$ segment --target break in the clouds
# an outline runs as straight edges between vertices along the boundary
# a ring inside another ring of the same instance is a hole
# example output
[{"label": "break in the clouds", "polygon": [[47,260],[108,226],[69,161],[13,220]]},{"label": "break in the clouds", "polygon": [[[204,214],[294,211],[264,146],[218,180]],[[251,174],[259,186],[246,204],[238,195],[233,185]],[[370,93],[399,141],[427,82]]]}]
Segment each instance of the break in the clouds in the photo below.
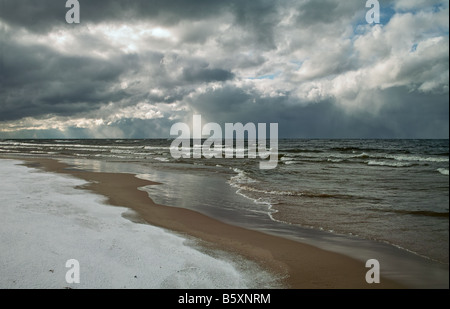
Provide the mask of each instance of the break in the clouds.
[{"label": "break in the clouds", "polygon": [[254,0],[132,1],[80,0],[81,24],[67,24],[65,1],[48,0],[34,1],[0,0],[0,138],[21,137],[84,137],[141,138],[168,137],[171,124],[180,121],[191,122],[193,114],[201,114],[205,122],[279,122],[280,137],[337,138],[449,138],[449,5],[447,0],[381,1],[381,24],[368,24],[365,19],[367,9],[363,0],[340,1],[336,0]]}]

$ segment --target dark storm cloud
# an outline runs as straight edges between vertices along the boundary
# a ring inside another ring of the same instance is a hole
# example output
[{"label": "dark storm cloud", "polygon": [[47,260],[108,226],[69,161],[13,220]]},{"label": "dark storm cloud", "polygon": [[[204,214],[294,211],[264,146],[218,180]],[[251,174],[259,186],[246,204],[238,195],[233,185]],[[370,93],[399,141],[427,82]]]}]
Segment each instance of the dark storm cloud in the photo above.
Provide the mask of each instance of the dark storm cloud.
[{"label": "dark storm cloud", "polygon": [[[183,21],[195,21],[220,16],[228,12],[234,15],[235,25],[253,33],[252,40],[257,46],[275,48],[273,40],[273,26],[280,22],[280,17],[277,13],[278,6],[288,3],[288,1],[277,2],[270,0],[249,1],[231,0],[173,0],[169,1],[163,0],[103,0],[87,1],[79,0],[81,10],[81,23],[93,23],[108,22],[117,23],[142,20],[151,21],[160,25],[175,25]],[[57,0],[25,1],[2,0],[2,8],[0,12],[0,18],[12,25],[24,27],[33,32],[47,32],[55,27],[72,29],[75,25],[68,25],[65,21],[65,15],[68,10],[65,6],[65,1]],[[203,42],[207,36],[214,35],[206,30],[202,30],[185,35],[186,41]]]},{"label": "dark storm cloud", "polygon": [[[87,1],[79,0],[82,14],[81,16],[82,22],[88,22],[97,23],[103,21],[123,22],[138,19],[150,19],[163,24],[175,24],[185,19],[188,20],[199,19],[223,13],[223,10],[230,7],[230,2],[217,0],[174,0],[170,1],[158,0],[103,0]],[[65,24],[65,15],[68,9],[65,6],[66,1],[58,0],[22,1],[2,0],[1,5],[0,18],[11,24],[25,27],[32,31],[47,31],[55,26],[59,27]]]},{"label": "dark storm cloud", "polygon": [[148,121],[140,119],[124,119],[120,121],[113,123],[112,127],[116,128],[123,132],[124,136],[132,136],[135,138],[153,138],[168,137],[170,133],[170,128],[173,123],[174,122],[167,119],[161,118],[159,119],[153,119],[152,121]]},{"label": "dark storm cloud", "polygon": [[0,107],[0,121],[15,120],[25,117],[45,115],[45,114],[68,115],[98,109],[101,105],[110,102],[116,102],[124,98],[127,94],[119,89],[111,89],[111,85],[115,83],[121,75],[134,67],[135,59],[131,56],[124,56],[119,59],[114,59],[106,61],[84,57],[64,56],[42,45],[23,46],[0,39],[2,47],[2,55],[0,59],[0,80],[1,84],[0,93],[1,102]]},{"label": "dark storm cloud", "polygon": [[225,81],[230,80],[234,78],[234,74],[226,70],[221,69],[199,68],[183,68],[183,77],[186,81],[199,82],[204,82]]},{"label": "dark storm cloud", "polygon": [[[237,89],[229,89],[216,94],[210,92],[207,97],[199,98],[199,103],[196,107],[206,107],[202,111],[203,126],[208,121],[218,122],[223,128],[225,123],[247,122],[258,123],[268,123],[276,121],[279,125],[279,138],[428,138],[432,136],[436,138],[448,138],[448,120],[449,106],[445,96],[436,96],[431,103],[422,97],[410,96],[411,102],[396,100],[398,94],[391,90],[385,94],[392,97],[394,105],[387,105],[379,111],[378,115],[362,112],[350,115],[338,107],[331,101],[326,101],[311,105],[301,106],[291,105],[287,97],[275,99],[264,98],[258,99],[258,105],[252,104],[252,97]],[[118,129],[124,137],[143,138],[169,137],[170,126],[179,120],[157,119],[150,121],[138,119],[123,119],[108,126],[99,127],[96,137],[109,137],[108,132],[113,129]],[[86,129],[69,127],[63,132],[56,130],[26,130],[20,133],[23,138],[60,138],[74,136],[81,138],[88,138],[93,137],[92,132]],[[18,135],[5,133],[3,137],[14,137]],[[233,102],[239,102],[230,107],[226,103]],[[245,113],[239,112],[239,108],[245,108]],[[211,97],[217,98],[215,102],[209,101]],[[421,117],[425,113],[429,117]],[[379,121],[380,116],[385,121]]]},{"label": "dark storm cloud", "polygon": [[392,129],[389,136],[408,138],[428,138],[432,136],[436,138],[448,138],[449,130],[449,98],[448,93],[437,93],[432,95],[418,92],[412,92],[408,89],[404,87],[394,87],[383,91],[383,97],[387,102],[375,117],[370,118],[372,123],[381,123],[384,127]]},{"label": "dark storm cloud", "polygon": [[[358,15],[363,18],[366,14],[359,14],[365,10],[365,1],[355,0],[338,1],[330,0],[315,0],[313,1],[301,1],[296,4],[298,12],[296,20],[299,25],[309,26],[313,25],[335,23],[339,19],[345,20],[346,19]],[[383,5],[387,5],[386,1],[384,1]]]},{"label": "dark storm cloud", "polygon": [[232,10],[236,17],[236,23],[254,34],[254,38],[259,48],[276,48],[273,31],[274,25],[278,24],[281,20],[281,16],[277,12],[279,6],[286,3],[282,1],[280,2],[270,0],[254,1],[240,1],[238,0],[233,3],[233,8]]},{"label": "dark storm cloud", "polygon": [[339,6],[339,2],[334,1],[330,0],[317,0],[307,2],[299,6],[299,12],[297,19],[298,23],[303,24],[328,23],[332,22],[335,16],[340,16],[334,14]]},{"label": "dark storm cloud", "polygon": [[140,60],[144,64],[149,65],[146,71],[151,81],[150,84],[160,90],[163,90],[164,94],[160,95],[148,95],[154,99],[159,98],[158,102],[168,102],[164,97],[171,97],[179,100],[193,91],[196,84],[216,82],[225,82],[235,78],[235,74],[228,70],[221,68],[213,68],[204,59],[187,55],[182,55],[174,53],[169,53],[165,55],[160,54],[158,55],[154,54],[150,56],[142,56]]},{"label": "dark storm cloud", "polygon": [[375,113],[362,110],[357,112],[349,113],[335,104],[332,100],[326,100],[315,104],[297,105],[289,95],[272,98],[259,96],[243,89],[230,86],[218,90],[210,89],[192,100],[192,105],[197,111],[201,111],[204,119],[222,124],[239,122],[246,123],[268,123],[276,121],[279,125],[279,137],[326,138],[389,138],[394,136],[398,138],[428,138],[432,136],[436,138],[448,138],[448,116],[449,112],[448,95],[444,94],[430,96],[423,94],[414,94],[404,87],[392,88],[382,92],[381,95],[388,103]]}]

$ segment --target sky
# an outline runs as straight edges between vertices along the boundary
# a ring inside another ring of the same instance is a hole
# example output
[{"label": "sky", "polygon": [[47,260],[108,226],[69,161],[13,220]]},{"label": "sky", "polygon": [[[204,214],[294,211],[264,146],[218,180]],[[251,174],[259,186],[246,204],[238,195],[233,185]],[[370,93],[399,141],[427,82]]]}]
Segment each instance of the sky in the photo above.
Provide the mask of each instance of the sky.
[{"label": "sky", "polygon": [[203,122],[228,123],[279,123],[279,138],[449,138],[449,0],[380,0],[381,24],[366,22],[366,0],[128,0],[94,1],[80,0],[80,23],[67,24],[65,0],[0,0],[0,138],[167,138],[172,125],[177,122],[191,124],[194,114],[201,115]]}]

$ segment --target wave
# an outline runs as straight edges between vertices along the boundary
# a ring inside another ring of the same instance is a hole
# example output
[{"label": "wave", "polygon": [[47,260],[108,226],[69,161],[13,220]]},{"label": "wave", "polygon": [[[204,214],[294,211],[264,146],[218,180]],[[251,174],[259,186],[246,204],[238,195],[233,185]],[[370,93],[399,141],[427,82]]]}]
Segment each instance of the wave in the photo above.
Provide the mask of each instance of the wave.
[{"label": "wave", "polygon": [[170,159],[162,157],[156,157],[152,159],[157,160],[163,162],[170,162]]},{"label": "wave", "polygon": [[302,197],[315,198],[336,199],[347,199],[345,200],[352,199],[364,199],[363,197],[355,196],[354,195],[338,194],[319,193],[311,192],[306,192],[302,193]]},{"label": "wave", "polygon": [[280,159],[281,162],[286,165],[297,164],[302,164],[306,162],[309,163],[337,163],[348,162],[350,161],[344,158],[339,158],[332,156],[328,158],[319,158],[305,157],[293,159],[294,158],[284,158],[284,157]]},{"label": "wave", "polygon": [[290,196],[301,196],[304,194],[300,192],[290,191],[285,191],[269,190],[271,191],[256,188],[249,186],[244,185],[240,185],[239,188],[243,190],[253,192],[266,194],[271,195]]},{"label": "wave", "polygon": [[0,141],[0,145],[16,145],[20,144],[18,142],[4,141]]},{"label": "wave", "polygon": [[133,152],[133,155],[138,156],[147,156],[152,155],[152,153],[144,152]]},{"label": "wave", "polygon": [[327,162],[338,163],[346,161],[343,159],[333,159],[329,158],[328,160],[327,158]]},{"label": "wave", "polygon": [[279,159],[282,161],[291,161],[294,159],[292,157],[288,157],[284,156]]},{"label": "wave", "polygon": [[[144,146],[143,149],[148,150],[159,150],[163,149],[166,150],[170,150],[171,148],[172,147],[158,146]],[[173,148],[177,149],[176,147]]]},{"label": "wave", "polygon": [[409,210],[389,209],[381,209],[373,208],[367,210],[371,211],[382,212],[399,214],[406,215],[422,216],[431,217],[445,218],[449,218],[449,212],[438,212],[434,211],[418,210]]},{"label": "wave", "polygon": [[325,152],[323,150],[309,149],[280,149],[280,152],[291,153],[321,153]]},{"label": "wave", "polygon": [[[364,152],[360,153],[351,153],[353,154],[345,153],[332,153],[328,154],[324,153],[318,154],[307,153],[287,154],[283,155],[284,160],[288,160],[289,158],[293,158],[301,160],[313,161],[318,162],[341,162],[347,160],[356,159],[354,160],[363,159],[367,159],[372,158],[376,159],[381,158],[385,158],[385,155],[375,154],[369,154]],[[335,160],[341,160],[339,161],[333,161]]]},{"label": "wave", "polygon": [[274,221],[275,221],[271,214],[278,212],[272,208],[272,203],[270,200],[263,197],[254,198],[242,192],[246,190],[243,188],[247,186],[244,184],[257,183],[258,181],[248,176],[244,171],[237,168],[233,168],[234,172],[238,173],[238,175],[231,177],[228,182],[232,187],[237,188],[236,194],[237,194],[252,201],[256,204],[259,204],[267,206],[267,211],[263,211]]},{"label": "wave", "polygon": [[237,168],[233,168],[233,171],[238,174],[237,175],[230,178],[229,183],[234,187],[240,187],[241,184],[255,183],[258,182],[258,181],[248,176],[246,172]]},{"label": "wave", "polygon": [[292,161],[284,161],[283,163],[286,165],[297,164],[297,161],[290,160]]},{"label": "wave", "polygon": [[78,144],[52,143],[44,143],[16,142],[11,143],[2,143],[1,145],[9,146],[9,148],[28,148],[57,147],[59,148],[64,147],[68,150],[75,150],[94,151],[102,149],[105,151],[112,149],[124,149],[131,150],[142,149],[144,146],[129,146],[107,145],[100,145]]},{"label": "wave", "polygon": [[381,152],[385,151],[383,149],[375,148],[370,148],[352,147],[334,147],[329,149],[333,151],[344,152],[348,152],[352,153],[359,152]]},{"label": "wave", "polygon": [[120,151],[121,150],[114,149],[108,150],[110,149],[98,148],[80,148],[82,147],[76,148],[70,148],[54,147],[50,147],[50,149],[55,150],[53,149],[59,150],[63,150],[78,151],[82,151],[99,152],[112,152],[112,153]]},{"label": "wave", "polygon": [[438,168],[437,171],[443,175],[449,176],[449,169],[442,168]]},{"label": "wave", "polygon": [[[130,150],[118,149],[111,149],[110,151],[111,153],[122,154],[135,154],[134,151]],[[100,151],[104,151],[106,150],[102,150]],[[87,150],[90,151],[92,150]]]},{"label": "wave", "polygon": [[398,167],[410,167],[414,165],[414,164],[409,163],[397,162],[375,161],[371,160],[366,163],[370,166],[381,166]]},{"label": "wave", "polygon": [[[431,162],[436,163],[443,163],[448,162],[448,158],[412,156],[404,156],[380,155],[370,155],[366,153],[361,153],[361,154],[349,156],[350,155],[338,155],[334,154],[326,157],[322,157],[286,156],[283,157],[279,160],[286,165],[295,164],[303,162],[320,163],[340,163],[345,162],[352,163],[363,163],[372,166],[383,166],[400,168],[401,167],[410,167],[422,164],[426,164]],[[444,174],[445,170],[443,170]]]},{"label": "wave", "polygon": [[280,162],[285,164],[286,165],[294,164],[298,161],[291,157],[287,157],[283,156],[279,159]]},{"label": "wave", "polygon": [[414,154],[409,154],[409,152],[405,151],[394,153],[386,153],[386,151],[372,148],[366,148],[344,147],[342,148],[332,148],[333,151],[339,150],[339,152],[332,152],[327,154],[325,151],[319,152],[312,152],[296,150],[287,152],[286,151],[280,159],[282,161],[286,164],[295,164],[287,162],[294,161],[301,161],[322,163],[327,162],[337,163],[345,161],[351,163],[364,163],[370,165],[374,165],[396,167],[410,167],[418,164],[437,163],[445,163],[449,162],[448,156],[438,155]]},{"label": "wave", "polygon": [[371,157],[371,156],[364,152],[363,153],[356,155],[355,155],[350,158],[354,158],[367,159]]},{"label": "wave", "polygon": [[387,155],[386,158],[395,159],[393,160],[402,161],[410,161],[429,162],[438,162],[442,163],[445,162],[449,162],[449,158],[435,157],[425,157],[414,155]]},{"label": "wave", "polygon": [[[108,154],[95,154],[94,157],[101,158],[105,158],[122,159],[129,159],[129,157],[125,156],[116,155]],[[86,155],[89,157],[92,155]]]},{"label": "wave", "polygon": [[246,179],[248,182],[238,183],[240,184],[235,183],[234,186],[239,188],[239,190],[258,193],[275,196],[284,196],[299,197],[314,198],[347,199],[361,199],[361,197],[356,196],[352,195],[338,194],[318,193],[314,192],[308,192],[294,191],[296,190],[289,191],[265,189],[257,188],[248,184],[256,183],[256,181],[249,181]]}]

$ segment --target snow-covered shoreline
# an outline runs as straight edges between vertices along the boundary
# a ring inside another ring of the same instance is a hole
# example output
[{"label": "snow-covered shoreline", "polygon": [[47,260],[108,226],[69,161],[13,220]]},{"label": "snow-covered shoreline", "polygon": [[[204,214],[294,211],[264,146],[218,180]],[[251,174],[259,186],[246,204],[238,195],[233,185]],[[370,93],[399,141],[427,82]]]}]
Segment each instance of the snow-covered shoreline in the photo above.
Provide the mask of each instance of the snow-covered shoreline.
[{"label": "snow-covered shoreline", "polygon": [[[19,165],[21,161],[1,159],[0,164],[0,175],[3,180],[0,189],[0,288],[202,288],[252,288],[271,287],[274,278],[252,263],[220,252],[207,252],[189,244],[191,241],[160,228],[148,225],[132,223],[121,215],[131,211],[125,208],[108,206],[104,204],[105,197],[74,188],[83,185],[85,181],[64,175],[49,173]],[[76,259],[80,264],[80,284],[66,283],[66,273],[72,269],[65,267],[68,259]]]}]

